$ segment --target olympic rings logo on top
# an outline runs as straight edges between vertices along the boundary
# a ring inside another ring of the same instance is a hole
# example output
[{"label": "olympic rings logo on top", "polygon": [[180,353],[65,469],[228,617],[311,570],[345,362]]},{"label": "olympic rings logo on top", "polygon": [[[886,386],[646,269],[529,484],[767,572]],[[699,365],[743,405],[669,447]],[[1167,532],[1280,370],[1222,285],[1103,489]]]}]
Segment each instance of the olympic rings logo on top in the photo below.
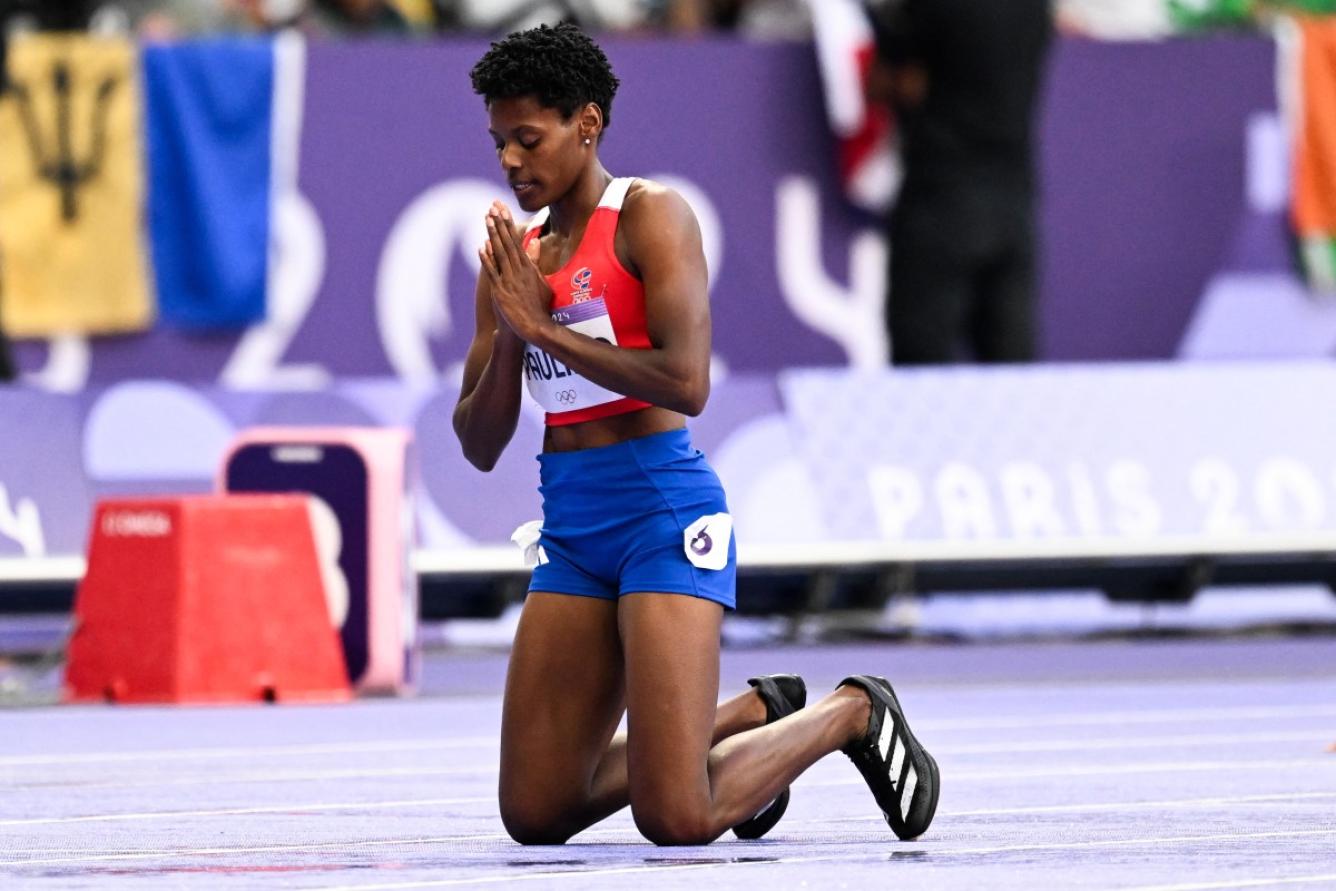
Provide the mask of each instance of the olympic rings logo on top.
[{"label": "olympic rings logo on top", "polygon": [[577,400],[577,390],[569,389],[571,390],[563,390],[555,392],[555,399],[565,405],[571,405]]}]

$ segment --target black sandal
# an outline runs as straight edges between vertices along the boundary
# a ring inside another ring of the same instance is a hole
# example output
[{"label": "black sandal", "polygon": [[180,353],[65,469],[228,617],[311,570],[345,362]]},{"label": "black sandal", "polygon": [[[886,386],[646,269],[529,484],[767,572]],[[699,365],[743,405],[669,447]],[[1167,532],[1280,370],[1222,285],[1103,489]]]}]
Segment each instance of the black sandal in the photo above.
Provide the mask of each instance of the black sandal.
[{"label": "black sandal", "polygon": [[[766,707],[766,724],[770,724],[804,707],[806,702],[806,687],[802,678],[796,675],[778,674],[747,679],[748,683],[756,689]],[[776,825],[786,811],[791,791],[786,787],[780,795],[755,816],[732,828],[734,833],[740,839],[760,839]]]},{"label": "black sandal", "polygon": [[865,691],[871,701],[871,714],[866,734],[843,750],[862,774],[891,829],[902,841],[917,838],[927,830],[935,814],[939,790],[939,771],[935,761],[911,733],[889,681],[877,676],[852,676],[842,681],[840,685],[854,685]]}]

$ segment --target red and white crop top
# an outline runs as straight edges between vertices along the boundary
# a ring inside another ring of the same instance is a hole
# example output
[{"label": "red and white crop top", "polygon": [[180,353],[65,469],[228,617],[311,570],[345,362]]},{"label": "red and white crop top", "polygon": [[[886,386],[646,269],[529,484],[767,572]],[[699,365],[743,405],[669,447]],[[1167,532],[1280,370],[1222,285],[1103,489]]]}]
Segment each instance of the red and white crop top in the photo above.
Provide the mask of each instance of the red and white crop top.
[{"label": "red and white crop top", "polygon": [[[544,276],[554,292],[551,307],[553,320],[578,332],[626,349],[649,349],[643,284],[623,267],[615,255],[614,239],[622,205],[634,178],[616,178],[609,183],[589,221],[580,242],[570,260],[553,274]],[[524,374],[530,395],[547,411],[546,422],[549,426],[567,425],[609,417],[648,408],[651,404],[612,392],[588,380],[539,348],[527,344],[524,359]],[[546,207],[533,217],[523,241],[525,246],[540,235],[549,214]]]}]

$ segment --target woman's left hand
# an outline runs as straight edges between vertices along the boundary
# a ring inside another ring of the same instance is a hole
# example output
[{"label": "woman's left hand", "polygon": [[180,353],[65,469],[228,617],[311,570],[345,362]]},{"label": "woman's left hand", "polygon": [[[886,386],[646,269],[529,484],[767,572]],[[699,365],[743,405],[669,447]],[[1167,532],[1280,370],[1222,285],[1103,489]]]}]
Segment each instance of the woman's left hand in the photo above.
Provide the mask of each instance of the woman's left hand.
[{"label": "woman's left hand", "polygon": [[494,305],[502,321],[523,340],[533,343],[533,333],[545,324],[550,324],[551,289],[537,265],[539,247],[537,239],[532,240],[526,249],[522,244],[522,238],[507,209],[498,203],[489,210],[487,217],[488,241],[479,252],[483,274],[488,276]]}]

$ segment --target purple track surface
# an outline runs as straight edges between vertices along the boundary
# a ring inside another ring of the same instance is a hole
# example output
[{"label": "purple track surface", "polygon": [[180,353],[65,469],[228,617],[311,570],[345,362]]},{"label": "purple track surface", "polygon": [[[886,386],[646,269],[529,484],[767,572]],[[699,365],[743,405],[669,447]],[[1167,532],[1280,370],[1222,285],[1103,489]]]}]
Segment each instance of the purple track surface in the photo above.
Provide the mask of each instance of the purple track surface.
[{"label": "purple track surface", "polygon": [[885,674],[894,681],[913,727],[942,766],[942,792],[937,818],[926,836],[908,844],[892,837],[853,767],[839,754],[822,761],[795,784],[788,816],[760,843],[725,839],[707,847],[660,849],[643,842],[625,812],[557,847],[523,848],[507,840],[497,816],[495,793],[502,654],[435,654],[429,661],[421,696],[326,707],[266,706],[235,708],[55,707],[0,711],[0,888],[423,888],[516,883],[543,888],[1171,888],[1336,887],[1336,755],[1325,751],[1336,739],[1336,638],[862,645],[725,650],[723,677],[730,690],[758,671],[800,671],[817,695],[851,672]]}]

